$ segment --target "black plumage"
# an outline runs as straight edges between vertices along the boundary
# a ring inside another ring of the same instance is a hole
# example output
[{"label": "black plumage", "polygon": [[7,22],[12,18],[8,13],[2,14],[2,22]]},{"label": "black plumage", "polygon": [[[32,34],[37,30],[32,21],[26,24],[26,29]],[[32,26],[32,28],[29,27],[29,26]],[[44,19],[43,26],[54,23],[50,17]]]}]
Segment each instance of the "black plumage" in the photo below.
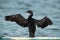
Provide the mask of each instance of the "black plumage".
[{"label": "black plumage", "polygon": [[5,20],[8,21],[16,22],[17,24],[23,27],[28,27],[29,29],[29,35],[30,37],[34,37],[35,36],[36,26],[37,25],[39,27],[44,28],[48,26],[48,25],[52,25],[53,24],[51,20],[51,19],[46,16],[40,20],[39,20],[32,18],[33,14],[34,13],[30,10],[29,10],[26,12],[30,14],[28,17],[28,19],[25,19],[21,14],[17,14],[13,15],[5,16]]}]

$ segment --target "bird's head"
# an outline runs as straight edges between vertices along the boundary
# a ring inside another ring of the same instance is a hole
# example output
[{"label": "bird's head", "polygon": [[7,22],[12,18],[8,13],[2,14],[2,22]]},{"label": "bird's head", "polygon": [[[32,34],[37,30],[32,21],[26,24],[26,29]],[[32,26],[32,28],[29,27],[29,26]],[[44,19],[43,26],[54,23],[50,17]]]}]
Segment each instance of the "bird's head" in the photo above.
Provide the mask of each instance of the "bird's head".
[{"label": "bird's head", "polygon": [[32,10],[29,10],[25,13],[33,14]]}]

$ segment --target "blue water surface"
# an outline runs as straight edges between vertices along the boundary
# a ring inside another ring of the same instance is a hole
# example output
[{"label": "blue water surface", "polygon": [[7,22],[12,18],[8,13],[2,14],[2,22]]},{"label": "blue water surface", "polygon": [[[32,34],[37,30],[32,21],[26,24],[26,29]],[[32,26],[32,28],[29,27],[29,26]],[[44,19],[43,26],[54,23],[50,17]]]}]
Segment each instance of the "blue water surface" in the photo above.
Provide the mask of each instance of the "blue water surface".
[{"label": "blue water surface", "polygon": [[5,21],[5,18],[4,17],[8,15],[17,14],[23,14],[24,16],[24,12],[26,12],[27,10],[31,10],[35,13],[34,14],[33,18],[38,19],[40,19],[44,17],[44,16],[48,16],[53,22],[53,25],[50,26],[50,25],[43,29],[39,28],[36,26],[36,30],[35,35],[37,37],[60,37],[60,0],[0,0],[0,36],[11,37],[28,37],[29,36],[29,32],[27,27],[25,28],[22,27],[18,25],[14,22],[13,23],[9,21]]}]

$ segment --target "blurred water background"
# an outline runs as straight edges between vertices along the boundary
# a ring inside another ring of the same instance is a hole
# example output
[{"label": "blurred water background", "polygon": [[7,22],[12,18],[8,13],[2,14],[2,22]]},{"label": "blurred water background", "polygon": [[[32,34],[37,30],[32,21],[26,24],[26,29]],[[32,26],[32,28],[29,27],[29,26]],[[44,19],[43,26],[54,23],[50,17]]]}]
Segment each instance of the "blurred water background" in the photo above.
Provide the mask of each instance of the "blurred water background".
[{"label": "blurred water background", "polygon": [[36,29],[35,36],[38,37],[60,37],[60,0],[0,0],[0,36],[3,35],[1,36],[10,37],[28,37],[29,35],[29,33],[27,32],[29,32],[27,27],[25,28],[22,27],[18,25],[14,22],[13,23],[9,21],[5,21],[4,17],[8,15],[17,14],[23,14],[24,16],[24,12],[25,12],[30,9],[31,10],[35,13],[34,14],[33,18],[38,19],[40,19],[44,17],[44,16],[48,16],[53,22],[53,25],[47,27],[43,29],[36,27]]}]

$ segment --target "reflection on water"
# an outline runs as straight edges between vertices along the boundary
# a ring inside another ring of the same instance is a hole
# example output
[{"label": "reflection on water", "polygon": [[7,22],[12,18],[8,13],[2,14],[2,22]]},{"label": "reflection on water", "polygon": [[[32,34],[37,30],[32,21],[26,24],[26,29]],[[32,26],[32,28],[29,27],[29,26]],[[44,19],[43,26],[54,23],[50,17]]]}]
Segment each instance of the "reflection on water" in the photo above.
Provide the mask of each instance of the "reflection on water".
[{"label": "reflection on water", "polygon": [[25,16],[24,13],[25,12],[30,9],[31,10],[33,10],[34,14],[33,18],[40,19],[44,17],[44,16],[48,16],[53,22],[53,25],[47,27],[43,29],[39,28],[36,28],[36,31],[35,36],[38,37],[42,36],[43,37],[52,37],[50,36],[55,37],[53,36],[58,37],[60,37],[60,28],[59,30],[60,26],[60,0],[0,0],[0,37],[1,35],[13,37],[15,36],[16,37],[26,37],[24,36],[28,37],[29,36],[28,29],[29,28],[24,28],[18,25],[14,22],[13,23],[8,21],[5,21],[4,17],[8,15],[17,14],[18,14],[18,13],[23,15],[24,16]]}]

